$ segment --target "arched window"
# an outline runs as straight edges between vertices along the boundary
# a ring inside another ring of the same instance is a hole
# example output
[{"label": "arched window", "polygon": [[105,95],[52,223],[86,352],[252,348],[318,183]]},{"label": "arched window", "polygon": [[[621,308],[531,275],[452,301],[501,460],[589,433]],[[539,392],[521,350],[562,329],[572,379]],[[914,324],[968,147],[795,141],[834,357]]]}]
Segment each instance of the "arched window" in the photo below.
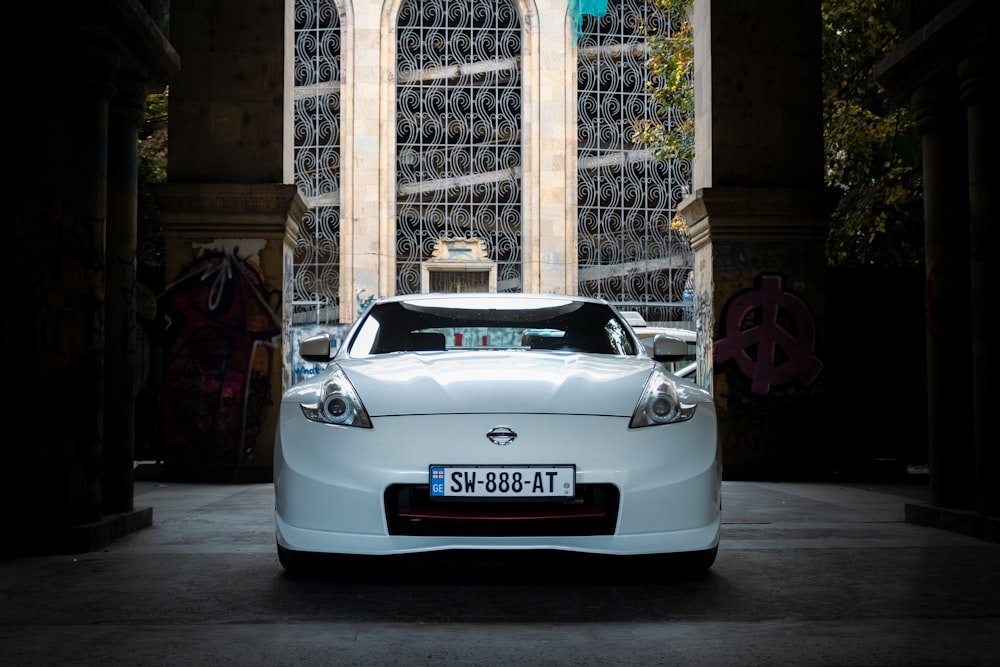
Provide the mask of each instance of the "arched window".
[{"label": "arched window", "polygon": [[496,263],[497,291],[519,291],[522,286],[522,225],[521,20],[517,6],[510,0],[404,0],[398,10],[396,29],[396,218],[395,222],[396,294],[421,292],[421,262],[430,259],[438,240],[444,238],[480,239],[490,260]]},{"label": "arched window", "polygon": [[293,258],[292,324],[322,324],[339,321],[340,173],[341,166],[340,129],[341,41],[338,8],[333,0],[295,0],[294,180],[308,207],[301,221]]},{"label": "arched window", "polygon": [[[656,106],[645,85],[649,75],[644,63],[648,55],[645,29],[658,20],[644,0],[610,0],[604,17],[584,14],[578,45],[578,272],[579,294],[604,298],[627,310],[639,310],[648,322],[692,320],[690,295],[693,255],[687,235],[670,227],[680,200],[690,192],[691,164],[689,160],[654,161],[650,150],[631,143],[635,120],[656,118]],[[669,25],[652,25],[658,34],[671,34]]]}]

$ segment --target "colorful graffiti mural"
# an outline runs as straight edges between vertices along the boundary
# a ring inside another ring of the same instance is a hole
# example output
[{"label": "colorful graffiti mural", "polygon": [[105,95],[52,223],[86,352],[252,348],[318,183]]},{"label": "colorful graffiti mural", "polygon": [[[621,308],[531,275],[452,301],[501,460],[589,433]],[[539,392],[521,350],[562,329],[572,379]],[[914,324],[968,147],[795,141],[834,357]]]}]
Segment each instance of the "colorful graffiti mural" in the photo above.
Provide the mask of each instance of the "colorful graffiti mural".
[{"label": "colorful graffiti mural", "polygon": [[281,322],[271,305],[264,281],[256,265],[237,255],[237,250],[207,251],[175,282],[168,286],[163,297],[165,359],[164,364],[164,425],[172,432],[166,439],[168,461],[180,468],[237,471],[242,464],[254,458],[268,407],[273,404],[271,373],[273,356],[279,354]]}]

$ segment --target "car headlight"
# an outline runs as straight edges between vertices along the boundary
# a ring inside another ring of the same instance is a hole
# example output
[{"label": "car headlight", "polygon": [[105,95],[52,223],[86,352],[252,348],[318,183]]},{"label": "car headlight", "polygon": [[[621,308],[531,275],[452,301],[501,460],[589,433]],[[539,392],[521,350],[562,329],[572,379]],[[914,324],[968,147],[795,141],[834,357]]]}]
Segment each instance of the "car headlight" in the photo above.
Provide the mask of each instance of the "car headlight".
[{"label": "car headlight", "polygon": [[340,368],[335,368],[331,375],[324,378],[322,387],[316,403],[299,403],[303,413],[308,420],[324,423],[367,428],[373,428],[368,414],[355,390],[346,376]]},{"label": "car headlight", "polygon": [[685,384],[676,381],[657,364],[647,382],[630,421],[629,427],[633,428],[682,422],[691,419],[695,413],[697,402],[697,391]]}]

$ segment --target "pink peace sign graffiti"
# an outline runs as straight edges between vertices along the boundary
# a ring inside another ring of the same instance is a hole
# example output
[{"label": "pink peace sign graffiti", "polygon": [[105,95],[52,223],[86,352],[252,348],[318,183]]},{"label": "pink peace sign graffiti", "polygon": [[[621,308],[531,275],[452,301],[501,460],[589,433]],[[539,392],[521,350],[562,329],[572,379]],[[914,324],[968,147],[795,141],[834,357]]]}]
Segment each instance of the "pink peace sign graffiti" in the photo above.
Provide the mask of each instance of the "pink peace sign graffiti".
[{"label": "pink peace sign graffiti", "polygon": [[[739,292],[725,305],[724,338],[714,341],[714,358],[717,365],[732,359],[751,381],[751,392],[767,396],[773,387],[783,385],[797,378],[805,386],[811,385],[822,371],[823,365],[814,354],[816,341],[815,322],[806,304],[795,294],[784,290],[782,276],[765,275],[760,278],[760,288]],[[744,326],[751,315],[754,319],[752,326]]]}]

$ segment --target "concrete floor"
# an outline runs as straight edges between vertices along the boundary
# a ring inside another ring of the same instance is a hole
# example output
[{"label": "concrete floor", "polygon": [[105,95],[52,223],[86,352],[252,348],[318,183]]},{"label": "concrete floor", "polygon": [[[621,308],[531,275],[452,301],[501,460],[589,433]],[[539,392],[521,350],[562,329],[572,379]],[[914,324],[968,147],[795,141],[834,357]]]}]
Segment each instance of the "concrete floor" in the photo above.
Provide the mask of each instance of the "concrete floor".
[{"label": "concrete floor", "polygon": [[604,559],[529,559],[454,555],[396,561],[361,575],[291,577],[284,574],[276,557],[272,521],[272,484],[221,485],[137,482],[136,505],[153,507],[153,524],[96,552],[0,560],[0,664],[10,667],[25,665],[436,665],[1000,665],[1000,544],[904,521],[905,506],[927,501],[924,484],[870,485],[741,482],[725,481],[723,538],[716,566],[702,576],[657,576],[642,569],[616,570]]}]

